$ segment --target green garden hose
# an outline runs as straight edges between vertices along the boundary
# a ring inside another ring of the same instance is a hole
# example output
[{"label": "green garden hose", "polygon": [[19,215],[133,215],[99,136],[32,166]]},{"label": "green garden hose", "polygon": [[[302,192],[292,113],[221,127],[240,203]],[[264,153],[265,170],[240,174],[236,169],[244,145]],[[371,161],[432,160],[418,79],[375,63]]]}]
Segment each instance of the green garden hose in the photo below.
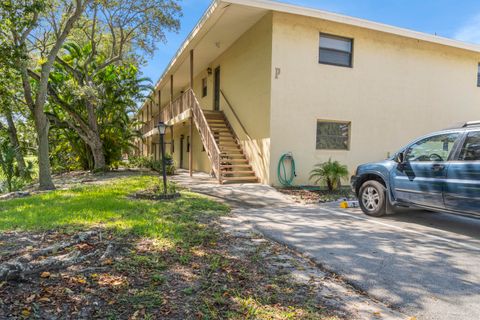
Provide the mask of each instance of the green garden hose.
[{"label": "green garden hose", "polygon": [[[291,153],[287,153],[283,155],[282,155],[279,161],[277,173],[279,182],[284,186],[287,187],[292,186],[293,181],[296,175],[295,168],[295,162],[292,154]],[[285,163],[289,161],[291,166],[290,172],[290,176],[288,178],[287,176],[287,172]]]}]

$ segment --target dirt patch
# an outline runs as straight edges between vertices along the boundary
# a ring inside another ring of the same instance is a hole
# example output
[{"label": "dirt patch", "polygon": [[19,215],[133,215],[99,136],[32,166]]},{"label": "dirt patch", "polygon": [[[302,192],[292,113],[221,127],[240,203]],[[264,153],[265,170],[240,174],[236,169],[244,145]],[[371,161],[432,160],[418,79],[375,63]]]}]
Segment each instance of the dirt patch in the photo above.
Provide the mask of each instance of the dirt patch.
[{"label": "dirt patch", "polygon": [[278,191],[288,196],[297,203],[308,204],[323,203],[332,202],[340,200],[356,200],[355,196],[351,189],[346,187],[339,190],[335,191],[322,190],[317,188],[277,188]]},{"label": "dirt patch", "polygon": [[[189,249],[158,242],[152,239],[123,236],[99,229],[90,230],[91,234],[82,241],[71,241],[80,235],[54,232],[42,233],[4,233],[0,239],[1,265],[18,258],[33,255],[40,261],[76,253],[87,258],[60,268],[45,268],[8,281],[2,282],[0,286],[0,318],[17,319],[31,318],[50,319],[241,319],[249,318],[264,319],[342,319],[346,314],[336,314],[323,304],[311,284],[292,281],[290,262],[282,253],[286,249],[258,237],[240,237],[222,232],[214,221],[209,221],[205,231],[210,234],[206,242]],[[44,256],[37,256],[35,252],[43,252]],[[57,246],[58,250],[45,250]],[[72,246],[60,246],[69,242]]]}]

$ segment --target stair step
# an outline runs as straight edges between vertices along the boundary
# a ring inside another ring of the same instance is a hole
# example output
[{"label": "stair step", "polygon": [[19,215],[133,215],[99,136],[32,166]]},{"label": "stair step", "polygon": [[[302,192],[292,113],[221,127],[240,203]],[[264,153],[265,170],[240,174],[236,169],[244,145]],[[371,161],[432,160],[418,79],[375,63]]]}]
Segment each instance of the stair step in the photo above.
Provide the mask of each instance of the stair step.
[{"label": "stair step", "polygon": [[232,159],[245,158],[245,155],[241,154],[234,154],[221,152],[220,154],[221,156],[222,157],[226,159]]},{"label": "stair step", "polygon": [[205,113],[205,119],[206,117],[207,121],[212,120],[225,120],[225,116],[223,114],[219,114]]},{"label": "stair step", "polygon": [[221,153],[242,153],[243,155],[243,150],[242,150],[239,148],[230,148],[232,147],[227,148],[220,146],[220,149]]},{"label": "stair step", "polygon": [[219,133],[230,133],[231,135],[231,130],[229,128],[225,127],[226,128],[211,128],[212,133],[216,134]]},{"label": "stair step", "polygon": [[236,143],[228,143],[230,144],[224,143],[219,143],[219,145],[220,149],[224,148],[225,149],[230,149],[234,150],[239,149],[242,147]]},{"label": "stair step", "polygon": [[224,181],[228,182],[232,182],[239,181],[237,182],[247,181],[254,182],[258,182],[258,178],[254,176],[250,177],[225,177],[221,179]]},{"label": "stair step", "polygon": [[239,168],[244,169],[251,168],[251,165],[247,164],[239,164],[235,165],[222,165],[221,164],[220,169],[232,169]]},{"label": "stair step", "polygon": [[225,119],[219,119],[211,118],[207,118],[207,123],[212,124],[224,124],[226,123]]},{"label": "stair step", "polygon": [[[222,159],[221,161],[220,159],[221,166],[223,166],[222,163],[232,163],[232,164],[237,163],[247,163],[248,165],[248,160],[246,159]],[[227,164],[223,164],[225,165]]]},{"label": "stair step", "polygon": [[253,171],[221,171],[222,175],[224,174],[237,175],[253,175],[256,173]]}]

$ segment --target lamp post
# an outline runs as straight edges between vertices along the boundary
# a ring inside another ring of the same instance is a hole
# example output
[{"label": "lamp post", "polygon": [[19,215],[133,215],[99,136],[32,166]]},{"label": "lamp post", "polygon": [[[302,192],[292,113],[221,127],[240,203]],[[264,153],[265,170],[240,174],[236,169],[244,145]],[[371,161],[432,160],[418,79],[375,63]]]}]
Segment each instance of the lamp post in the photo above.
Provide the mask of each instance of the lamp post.
[{"label": "lamp post", "polygon": [[165,155],[164,146],[164,136],[166,131],[166,127],[167,127],[164,122],[159,122],[157,126],[158,127],[160,143],[161,152],[162,160],[162,171],[163,177],[164,193],[166,196],[167,192],[167,188],[166,167]]}]

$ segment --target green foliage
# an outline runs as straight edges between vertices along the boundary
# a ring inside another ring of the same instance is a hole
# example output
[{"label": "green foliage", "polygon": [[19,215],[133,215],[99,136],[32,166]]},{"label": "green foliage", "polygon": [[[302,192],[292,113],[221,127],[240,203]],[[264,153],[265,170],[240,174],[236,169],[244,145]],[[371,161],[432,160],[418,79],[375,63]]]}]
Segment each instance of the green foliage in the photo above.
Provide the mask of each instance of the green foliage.
[{"label": "green foliage", "polygon": [[[155,160],[150,155],[149,157],[143,156],[130,156],[128,165],[132,168],[137,168],[150,169],[159,173],[162,173],[162,160]],[[176,169],[173,158],[170,154],[165,154],[166,170],[167,175],[175,175]]]},{"label": "green foliage", "polygon": [[347,166],[341,164],[337,161],[332,161],[330,158],[328,161],[320,164],[317,164],[314,169],[310,173],[310,180],[313,180],[315,184],[326,184],[328,190],[333,191],[338,189],[341,185],[341,179],[348,177],[349,172]]},{"label": "green foliage", "polygon": [[6,139],[0,142],[0,163],[3,174],[5,178],[6,188],[8,192],[12,192],[14,186],[12,185],[15,172],[15,151]]},{"label": "green foliage", "polygon": [[23,174],[19,172],[18,168],[16,164],[15,155],[15,149],[11,145],[8,139],[0,139],[0,167],[1,171],[0,180],[0,193],[10,192],[15,191],[22,189],[25,185],[31,181],[31,177],[33,174],[33,166],[32,162],[28,162],[26,170]]}]

